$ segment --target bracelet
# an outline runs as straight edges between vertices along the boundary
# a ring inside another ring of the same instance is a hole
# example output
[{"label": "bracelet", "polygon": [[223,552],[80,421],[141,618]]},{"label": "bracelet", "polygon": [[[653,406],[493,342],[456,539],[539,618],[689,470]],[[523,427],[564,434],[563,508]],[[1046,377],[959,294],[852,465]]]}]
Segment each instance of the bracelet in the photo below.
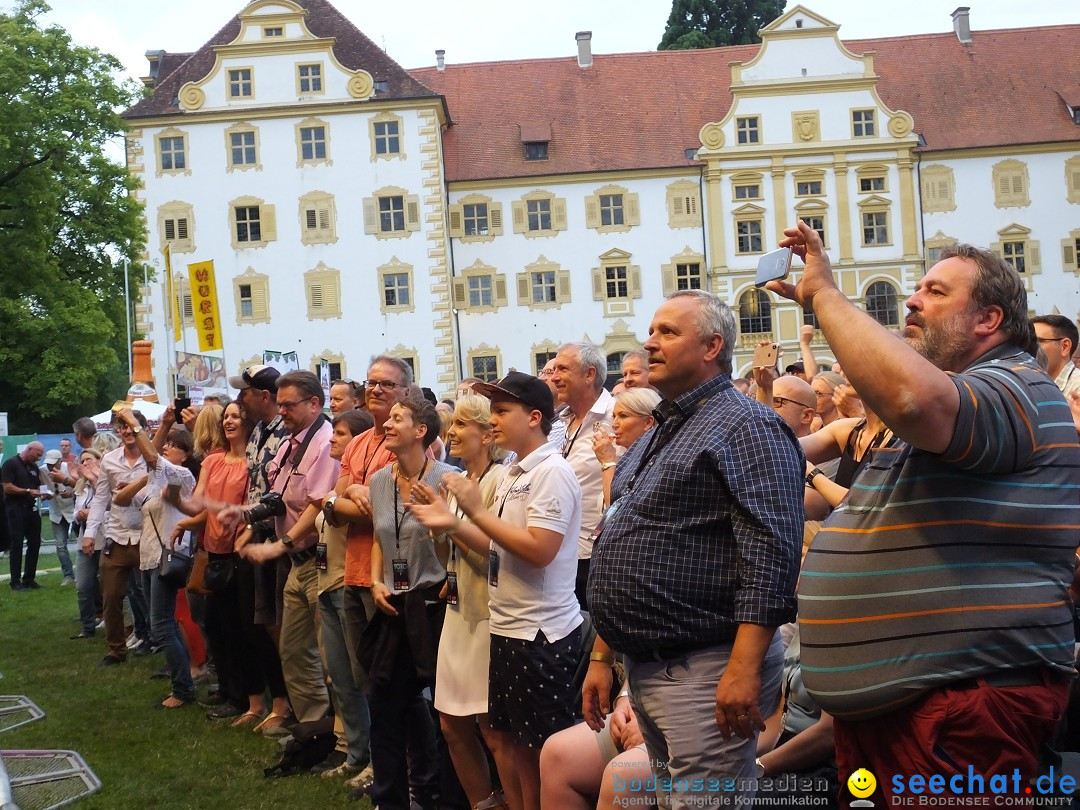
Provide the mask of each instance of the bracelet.
[{"label": "bracelet", "polygon": [[369,587],[369,590],[372,589],[377,585],[381,585],[385,587],[385,583],[382,582],[382,581],[374,580],[373,581]]},{"label": "bracelet", "polygon": [[818,475],[823,475],[823,471],[818,468],[814,467],[805,477],[805,482],[807,486],[814,487],[813,481]]},{"label": "bracelet", "polygon": [[615,467],[617,462],[613,461],[608,461],[610,462],[605,462],[601,464],[601,471],[606,470],[610,468]]},{"label": "bracelet", "polygon": [[609,666],[613,666],[615,662],[615,656],[610,652],[604,652],[592,651],[589,657],[590,662],[599,662]]},{"label": "bracelet", "polygon": [[622,698],[625,697],[629,698],[629,691],[625,689],[618,694],[616,699]]}]

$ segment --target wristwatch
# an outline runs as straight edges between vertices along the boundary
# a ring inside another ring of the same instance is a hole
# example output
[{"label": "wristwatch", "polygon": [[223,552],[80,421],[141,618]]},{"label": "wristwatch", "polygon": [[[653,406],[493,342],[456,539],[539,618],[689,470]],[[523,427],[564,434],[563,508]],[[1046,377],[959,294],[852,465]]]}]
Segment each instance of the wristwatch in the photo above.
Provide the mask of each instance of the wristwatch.
[{"label": "wristwatch", "polygon": [[616,466],[616,461],[608,461],[610,462],[605,462],[601,464],[601,469],[606,470]]},{"label": "wristwatch", "polygon": [[762,779],[765,775],[765,768],[760,758],[755,758],[755,779]]},{"label": "wristwatch", "polygon": [[143,428],[139,425],[137,425],[132,428],[132,431],[133,435],[137,436],[143,432]]},{"label": "wristwatch", "polygon": [[331,525],[336,526],[334,512],[334,508],[337,497],[336,495],[330,495],[325,501],[323,505],[323,513],[325,521]]},{"label": "wristwatch", "polygon": [[293,539],[286,534],[284,534],[277,539],[288,549],[294,549],[294,543]]},{"label": "wristwatch", "polygon": [[806,475],[805,480],[806,485],[812,487],[814,486],[813,482],[816,477],[824,474],[823,471],[815,467]]}]

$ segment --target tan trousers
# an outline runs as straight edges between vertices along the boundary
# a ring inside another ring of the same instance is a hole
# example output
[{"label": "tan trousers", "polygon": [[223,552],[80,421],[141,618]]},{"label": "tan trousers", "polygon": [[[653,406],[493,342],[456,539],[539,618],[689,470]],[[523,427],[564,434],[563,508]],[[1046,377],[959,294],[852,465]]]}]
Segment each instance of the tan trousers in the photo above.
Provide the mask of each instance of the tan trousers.
[{"label": "tan trousers", "polygon": [[281,665],[293,712],[300,722],[322,719],[329,711],[329,700],[318,642],[318,578],[314,558],[292,567],[285,584],[283,599],[284,608],[279,643]]}]

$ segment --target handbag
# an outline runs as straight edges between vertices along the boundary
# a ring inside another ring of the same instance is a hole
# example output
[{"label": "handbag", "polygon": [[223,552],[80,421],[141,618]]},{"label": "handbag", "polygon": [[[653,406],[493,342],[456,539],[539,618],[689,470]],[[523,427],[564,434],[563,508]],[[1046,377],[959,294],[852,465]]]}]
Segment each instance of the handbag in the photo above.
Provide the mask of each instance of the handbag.
[{"label": "handbag", "polygon": [[211,592],[205,587],[205,574],[209,560],[208,553],[205,549],[198,547],[194,555],[193,562],[193,566],[187,582],[186,588],[188,592],[201,595],[207,595]]},{"label": "handbag", "polygon": [[152,514],[147,513],[150,519],[159,543],[162,548],[162,557],[158,572],[159,578],[167,584],[179,589],[186,586],[193,567],[193,561],[192,556],[170,548],[165,547]]},{"label": "handbag", "polygon": [[203,585],[210,593],[219,593],[225,590],[233,580],[236,569],[236,560],[233,554],[229,556],[208,560],[203,578]]}]

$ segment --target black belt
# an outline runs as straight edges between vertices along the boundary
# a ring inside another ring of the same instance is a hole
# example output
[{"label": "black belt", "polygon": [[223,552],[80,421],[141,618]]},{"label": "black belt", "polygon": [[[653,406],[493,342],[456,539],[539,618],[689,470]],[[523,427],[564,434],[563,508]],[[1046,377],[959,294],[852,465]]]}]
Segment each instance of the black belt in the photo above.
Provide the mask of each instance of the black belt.
[{"label": "black belt", "polygon": [[315,547],[311,547],[297,552],[293,552],[288,555],[290,562],[293,566],[297,566],[315,558]]},{"label": "black belt", "polygon": [[689,654],[707,648],[732,643],[723,641],[690,643],[666,647],[660,647],[649,650],[626,654],[631,661],[638,664],[651,663],[659,663],[686,658]]}]

